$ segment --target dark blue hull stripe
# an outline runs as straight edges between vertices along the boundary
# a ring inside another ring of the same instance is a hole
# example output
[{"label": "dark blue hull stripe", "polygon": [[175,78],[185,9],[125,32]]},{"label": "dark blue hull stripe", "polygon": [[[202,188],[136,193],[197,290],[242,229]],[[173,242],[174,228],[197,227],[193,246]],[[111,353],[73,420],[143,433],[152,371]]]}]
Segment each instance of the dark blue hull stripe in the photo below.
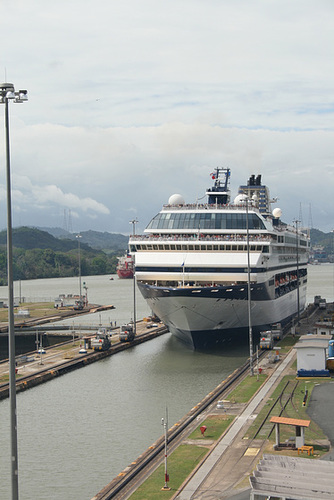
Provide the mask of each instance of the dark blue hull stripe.
[{"label": "dark blue hull stripe", "polygon": [[[136,272],[142,272],[165,273],[243,273],[247,272],[247,267],[233,267],[229,268],[213,267],[177,267],[173,266],[167,267],[140,266],[136,266]],[[252,273],[261,273],[267,270],[264,268],[251,268],[250,271]]]},{"label": "dark blue hull stripe", "polygon": [[[136,272],[164,273],[222,273],[220,274],[229,273],[247,273],[247,267],[186,267],[168,266],[170,267],[162,266],[136,266]],[[295,264],[291,264],[291,266],[284,264],[285,265],[268,268],[253,267],[249,269],[251,273],[256,273],[273,272],[279,270],[295,267]]]},{"label": "dark blue hull stripe", "polygon": [[[247,285],[234,285],[230,287],[219,287],[181,288],[171,288],[150,286],[139,282],[138,285],[142,294],[145,299],[152,298],[157,298],[161,297],[165,298],[170,297],[200,297],[221,300],[221,299],[228,300],[246,300],[248,296],[247,293]],[[271,300],[274,298],[270,296],[269,291],[265,284],[251,284],[251,294],[252,300],[261,301]]]}]

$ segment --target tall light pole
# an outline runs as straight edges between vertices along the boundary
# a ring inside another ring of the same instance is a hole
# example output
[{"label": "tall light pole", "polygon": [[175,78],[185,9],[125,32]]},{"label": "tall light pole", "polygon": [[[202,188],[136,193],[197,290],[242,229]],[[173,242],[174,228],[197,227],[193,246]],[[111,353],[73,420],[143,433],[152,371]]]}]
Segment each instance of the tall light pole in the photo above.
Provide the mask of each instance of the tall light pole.
[{"label": "tall light pole", "polygon": [[300,323],[300,302],[299,283],[299,254],[298,235],[298,225],[301,221],[296,219],[292,222],[294,222],[296,226],[296,254],[297,274],[297,307],[298,309],[297,316],[298,326]]},{"label": "tall light pole", "polygon": [[248,294],[247,292],[248,302],[248,316],[249,336],[249,340],[250,362],[250,373],[252,377],[254,373],[253,364],[253,343],[252,334],[251,311],[251,296],[250,273],[250,256],[249,233],[249,222],[248,218],[249,212],[248,207],[249,199],[247,196],[246,201],[246,222],[247,244],[247,273],[248,277],[247,282],[247,286]]},{"label": "tall light pole", "polygon": [[161,423],[164,429],[165,438],[164,459],[165,472],[164,476],[165,482],[164,486],[161,490],[170,490],[169,486],[168,488],[169,477],[167,469],[167,452],[168,436],[167,432],[168,426],[168,411],[166,406],[166,416],[165,420],[164,418],[161,419]]},{"label": "tall light pole", "polygon": [[10,424],[11,446],[11,482],[12,500],[18,500],[19,495],[18,486],[18,457],[17,434],[16,386],[15,365],[15,337],[14,314],[13,274],[12,237],[11,189],[10,156],[9,117],[9,100],[17,103],[21,103],[28,100],[27,91],[23,90],[15,91],[14,85],[10,83],[4,83],[0,85],[0,103],[5,105],[5,140],[6,162],[6,169],[7,211],[7,269],[8,291],[8,338],[9,360],[9,387],[10,409]]},{"label": "tall light pole", "polygon": [[331,252],[333,257],[334,255],[334,229],[333,229],[329,232],[331,232],[333,236],[332,241],[332,247]]},{"label": "tall light pole", "polygon": [[76,237],[78,241],[78,256],[79,274],[79,304],[80,308],[82,304],[81,277],[81,260],[80,243],[80,239],[83,237],[79,234],[77,234]]},{"label": "tall light pole", "polygon": [[[134,335],[136,335],[136,288],[135,269],[135,253],[133,256],[133,304],[134,312],[133,310],[134,318],[133,327]],[[138,223],[138,219],[136,218],[130,221],[131,222],[129,223],[133,225],[133,236],[135,235],[136,231],[136,224]]]}]

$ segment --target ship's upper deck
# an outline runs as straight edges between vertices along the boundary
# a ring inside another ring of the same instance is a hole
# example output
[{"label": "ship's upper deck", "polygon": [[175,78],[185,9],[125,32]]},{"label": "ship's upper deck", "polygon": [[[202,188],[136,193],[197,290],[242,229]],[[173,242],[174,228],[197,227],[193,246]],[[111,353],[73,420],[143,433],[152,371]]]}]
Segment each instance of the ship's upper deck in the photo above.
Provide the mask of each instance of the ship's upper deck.
[{"label": "ship's upper deck", "polygon": [[[263,238],[267,236],[270,242],[282,244],[294,245],[298,239],[302,246],[308,246],[308,236],[295,228],[280,221],[281,209],[275,209],[271,214],[270,205],[274,200],[270,200],[268,187],[261,185],[261,176],[251,176],[246,186],[240,186],[238,195],[231,204],[228,185],[230,176],[230,170],[217,168],[211,175],[215,185],[207,191],[208,203],[198,203],[186,204],[182,196],[176,194],[171,196],[168,203],[163,206],[160,212],[151,219],[144,232],[146,236],[130,238],[130,241],[149,238],[163,238],[167,240],[171,238],[185,239],[190,238],[200,239],[205,238],[230,238],[234,240],[248,238]],[[223,182],[221,178],[222,173],[224,177]]]},{"label": "ship's upper deck", "polygon": [[191,230],[196,230],[200,231],[207,230],[233,230],[247,229],[247,218],[248,220],[248,230],[258,230],[266,231],[273,226],[267,223],[260,214],[257,209],[246,211],[245,207],[233,206],[227,206],[224,211],[222,206],[217,207],[210,205],[185,205],[178,208],[174,206],[165,206],[150,222],[145,230],[145,233],[159,230],[175,232]]}]

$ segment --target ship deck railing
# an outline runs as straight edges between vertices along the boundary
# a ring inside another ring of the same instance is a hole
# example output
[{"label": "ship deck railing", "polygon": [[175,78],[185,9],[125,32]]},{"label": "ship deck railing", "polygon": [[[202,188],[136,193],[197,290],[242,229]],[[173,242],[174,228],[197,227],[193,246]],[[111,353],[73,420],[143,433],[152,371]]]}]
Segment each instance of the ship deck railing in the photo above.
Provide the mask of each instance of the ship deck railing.
[{"label": "ship deck railing", "polygon": [[[224,204],[226,205],[218,204],[209,204],[205,203],[203,204],[195,203],[193,204],[174,205],[164,204],[163,206],[163,210],[195,210],[193,209],[200,210],[210,210],[214,209],[221,210],[241,210],[246,211],[246,205],[244,204],[232,205],[234,204]],[[260,212],[259,208],[255,206],[250,203],[249,210]]]},{"label": "ship deck railing", "polygon": [[[190,241],[194,242],[201,241],[214,241],[221,242],[219,241],[241,242],[247,242],[247,236],[238,234],[239,235],[201,235],[190,235],[184,234],[180,235],[176,234],[159,236],[150,234],[146,234],[142,235],[133,235],[128,239],[132,242],[138,242],[142,240],[150,241],[154,242],[173,241]],[[249,235],[249,241],[253,242],[256,241],[265,241],[269,242],[273,239],[267,235],[255,234],[257,235]]]},{"label": "ship deck railing", "polygon": [[[148,285],[153,286],[164,289],[165,288],[171,288],[175,290],[182,289],[203,289],[212,288],[214,289],[230,287],[241,286],[245,287],[247,285],[247,281],[241,282],[225,282],[211,282],[213,283],[203,282],[189,283],[188,281],[182,282],[162,282],[154,280],[149,281],[145,280],[138,280],[142,283]],[[253,286],[258,283],[252,280],[250,283],[252,287]]]}]

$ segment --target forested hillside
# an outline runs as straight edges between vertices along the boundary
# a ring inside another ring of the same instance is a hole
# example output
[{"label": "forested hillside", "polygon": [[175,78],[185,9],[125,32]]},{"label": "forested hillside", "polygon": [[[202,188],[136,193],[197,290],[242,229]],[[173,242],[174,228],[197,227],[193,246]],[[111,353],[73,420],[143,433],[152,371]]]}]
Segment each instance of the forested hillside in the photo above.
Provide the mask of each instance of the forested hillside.
[{"label": "forested hillside", "polygon": [[[47,232],[39,229],[21,227],[13,230],[13,270],[14,280],[18,280],[77,276],[79,273],[79,255],[78,240],[60,239],[53,236]],[[93,275],[112,274],[116,273],[117,256],[122,254],[126,248],[126,243],[123,249],[108,249],[107,253],[101,250],[94,249],[80,240],[81,276]],[[0,236],[0,285],[5,285],[7,281],[7,262],[6,231],[1,231]]]},{"label": "forested hillside", "polygon": [[[105,251],[114,250],[122,250],[123,253],[127,247],[128,241],[128,237],[122,234],[116,233],[102,232],[91,230],[80,232],[81,238],[81,242],[88,244],[91,248],[100,249]],[[39,228],[40,230],[45,231],[52,235],[56,238],[63,239],[76,240],[76,233],[71,233],[62,229],[58,228]]]}]

